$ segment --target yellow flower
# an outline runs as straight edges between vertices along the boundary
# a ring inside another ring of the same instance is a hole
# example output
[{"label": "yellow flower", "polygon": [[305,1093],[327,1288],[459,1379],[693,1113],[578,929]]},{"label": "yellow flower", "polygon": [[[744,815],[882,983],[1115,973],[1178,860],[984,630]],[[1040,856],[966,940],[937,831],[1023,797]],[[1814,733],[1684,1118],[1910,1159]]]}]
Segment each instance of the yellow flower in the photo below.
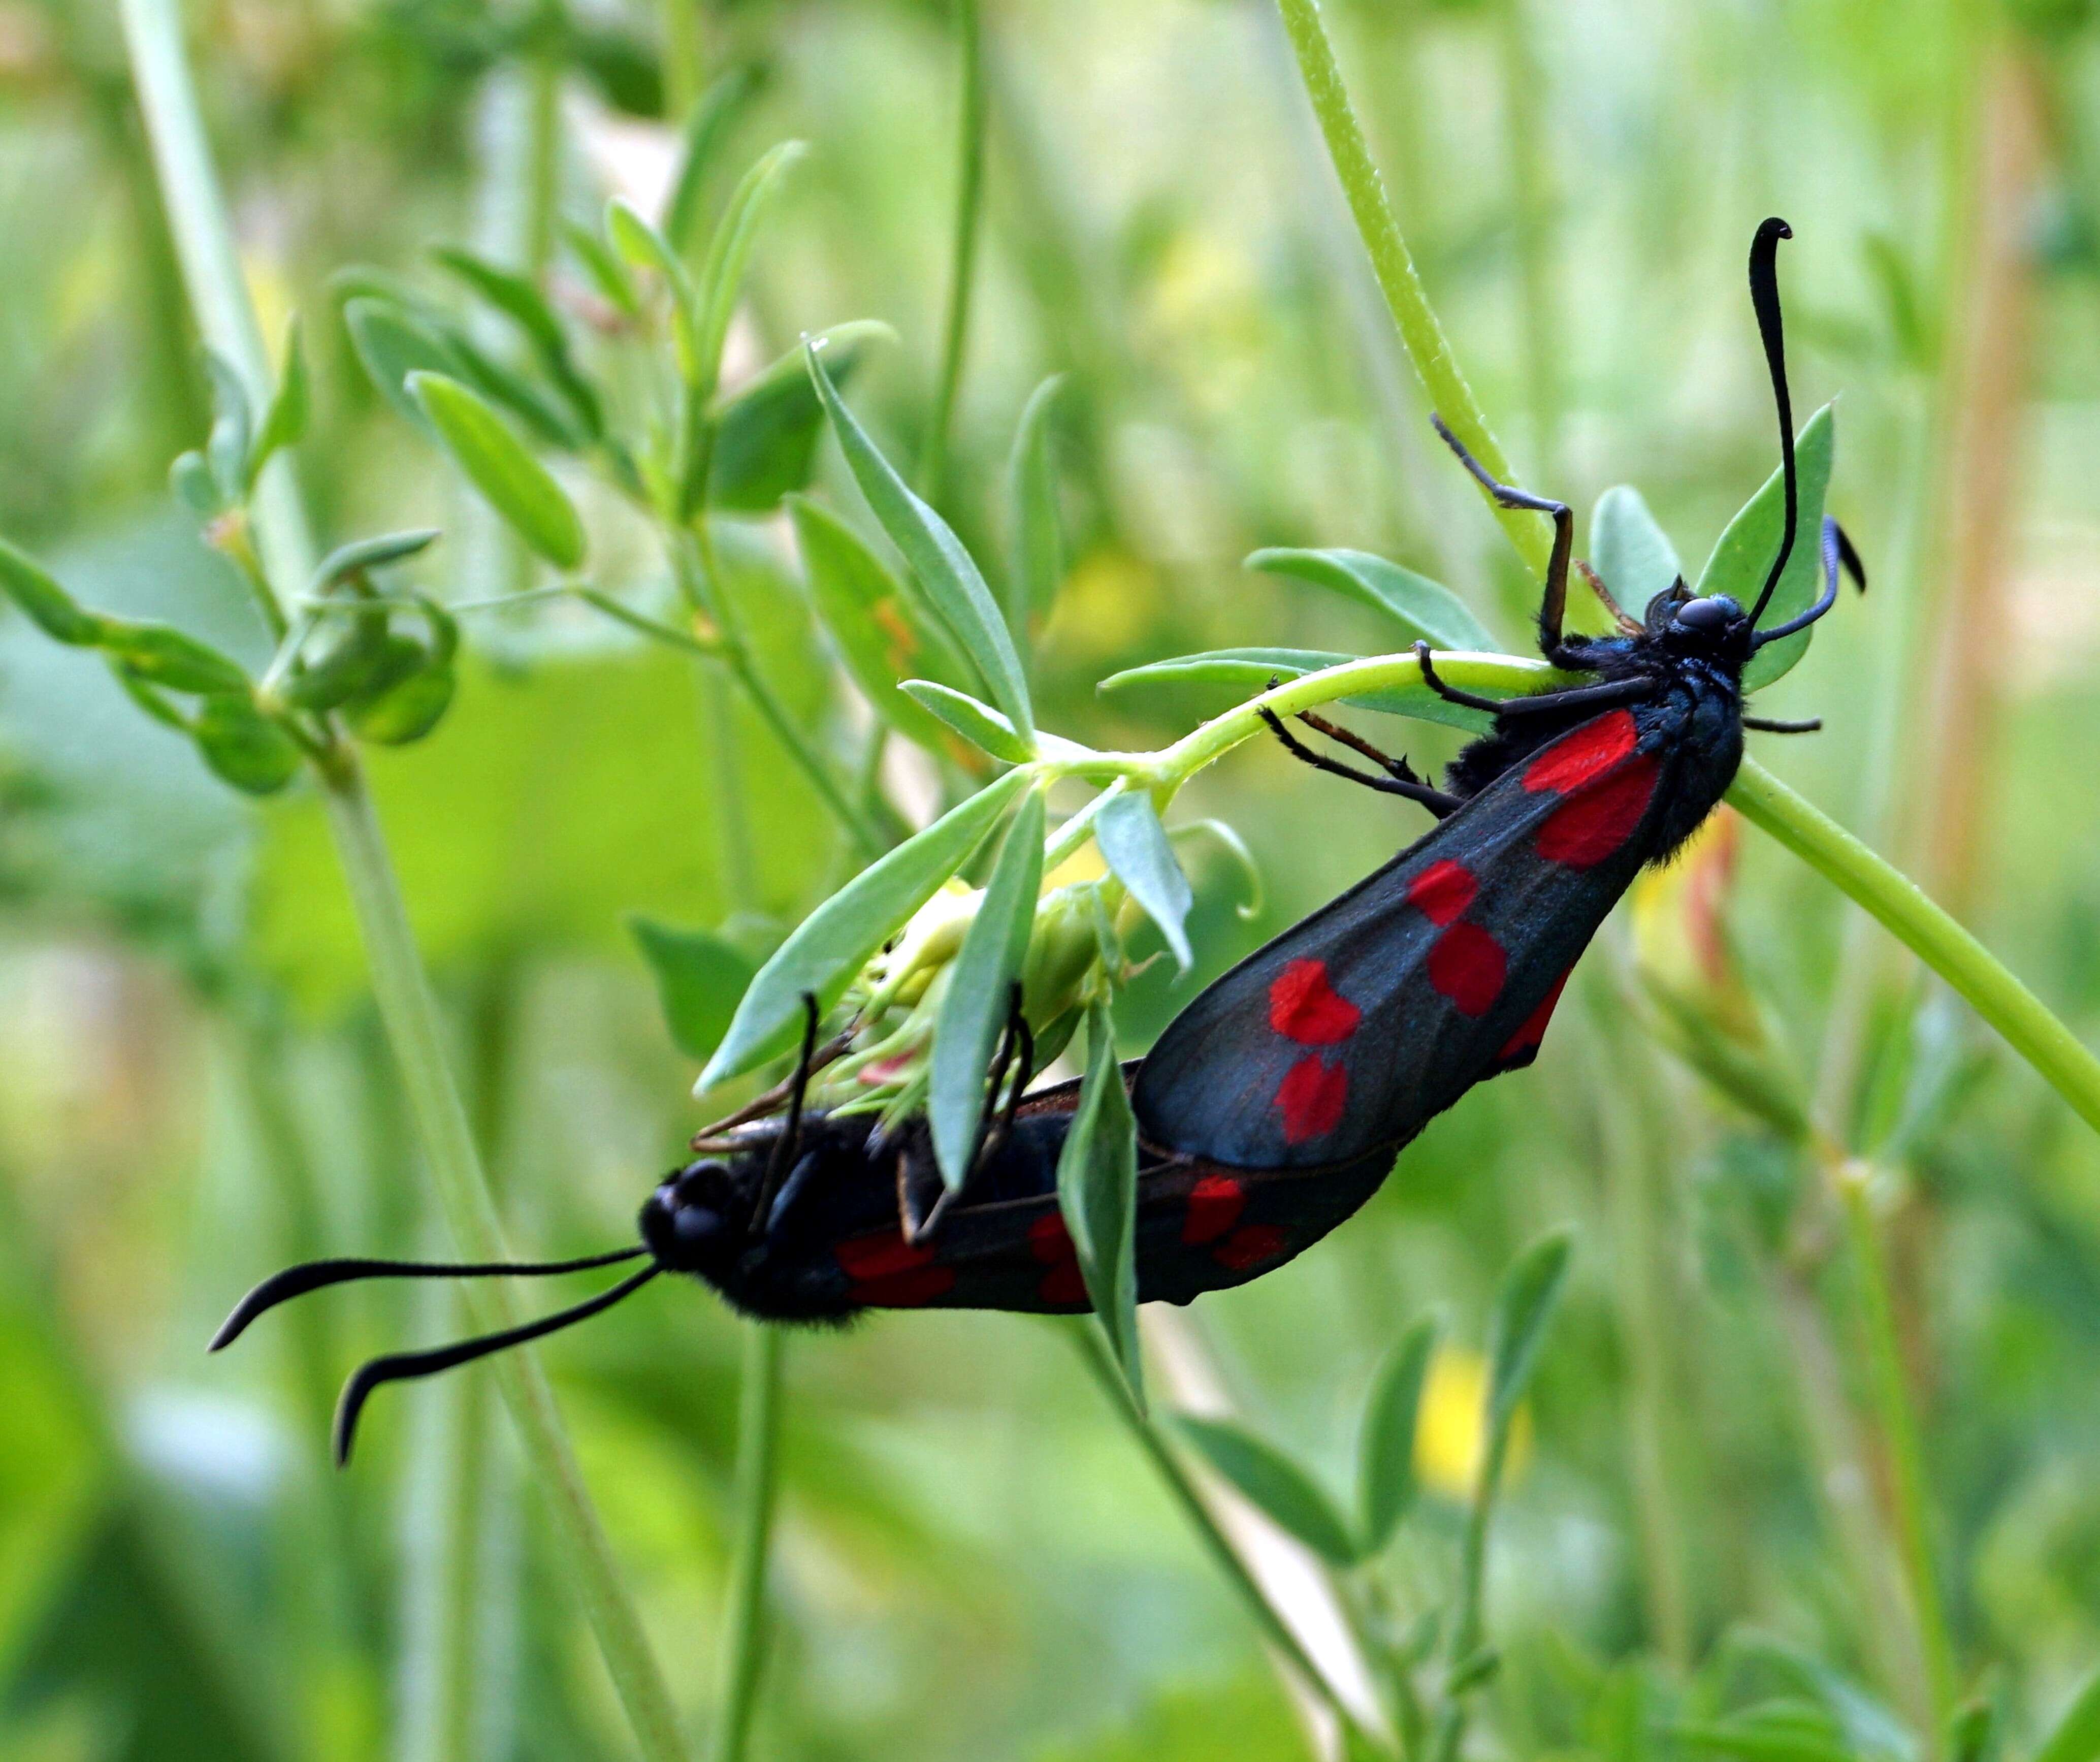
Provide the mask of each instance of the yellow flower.
[{"label": "yellow flower", "polygon": [[[1477,1485],[1485,1442],[1485,1418],[1489,1383],[1489,1364],[1481,1353],[1462,1346],[1444,1345],[1432,1357],[1423,1394],[1415,1438],[1414,1464],[1418,1480],[1426,1487],[1459,1503],[1471,1500]],[[1527,1459],[1532,1438],[1529,1407],[1520,1404],[1511,1427],[1504,1470],[1504,1485],[1512,1482]]]}]

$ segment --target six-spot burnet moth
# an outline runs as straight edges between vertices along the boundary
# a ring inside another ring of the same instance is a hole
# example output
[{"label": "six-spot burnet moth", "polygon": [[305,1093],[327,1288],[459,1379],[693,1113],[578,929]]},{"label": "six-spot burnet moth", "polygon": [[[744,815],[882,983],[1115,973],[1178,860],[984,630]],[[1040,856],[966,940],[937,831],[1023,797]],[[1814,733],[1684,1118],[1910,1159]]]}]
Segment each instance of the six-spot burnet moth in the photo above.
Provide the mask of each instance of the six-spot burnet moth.
[{"label": "six-spot burnet moth", "polygon": [[[1502,702],[1448,687],[1418,643],[1424,681],[1447,699],[1493,717],[1493,730],[1461,752],[1439,790],[1357,737],[1309,714],[1298,719],[1378,764],[1375,775],[1310,749],[1273,716],[1273,733],[1306,763],[1427,807],[1439,824],[1384,868],[1236,966],[1180,1012],[1145,1060],[1123,1072],[1138,1137],[1134,1251],[1138,1300],[1185,1302],[1278,1267],[1352,1214],[1382,1183],[1398,1150],[1477,1082],[1532,1062],[1573,965],[1642,866],[1668,857],[1705,818],[1735,776],[1745,726],[1799,732],[1815,725],[1762,722],[1742,713],[1742,672],[1758,648],[1809,625],[1833,604],[1841,564],[1864,587],[1859,562],[1834,520],[1822,523],[1822,595],[1793,619],[1758,629],[1794,545],[1798,492],[1775,270],[1784,222],[1767,219],[1753,241],[1749,279],[1780,415],[1785,525],[1760,595],[1748,610],[1725,594],[1695,598],[1679,579],[1632,620],[1586,569],[1617,629],[1598,638],[1563,632],[1573,527],[1569,508],[1494,483],[1438,422],[1458,457],[1502,505],[1549,514],[1556,530],[1538,625],[1545,657],[1595,682]],[[571,1309],[491,1336],[368,1362],[346,1386],[336,1432],[342,1458],[365,1398],[383,1382],[430,1374],[554,1331],[607,1308],[665,1270],[696,1274],[745,1314],[774,1321],[836,1322],[867,1308],[972,1307],[1051,1313],[1084,1311],[1089,1296],[1058,1199],[1058,1168],[1083,1094],[1076,1081],[1023,1098],[1035,1058],[1017,996],[990,1076],[994,1101],[960,1187],[943,1184],[925,1124],[806,1109],[808,1081],[820,1064],[814,998],[794,1074],[769,1097],[695,1140],[699,1158],[665,1179],[642,1206],[636,1246],[577,1261],[520,1265],[327,1261],[288,1269],[248,1295],[212,1342],[223,1347],[270,1307],[308,1290],[360,1278],[553,1274],[644,1259],[624,1282]]]}]

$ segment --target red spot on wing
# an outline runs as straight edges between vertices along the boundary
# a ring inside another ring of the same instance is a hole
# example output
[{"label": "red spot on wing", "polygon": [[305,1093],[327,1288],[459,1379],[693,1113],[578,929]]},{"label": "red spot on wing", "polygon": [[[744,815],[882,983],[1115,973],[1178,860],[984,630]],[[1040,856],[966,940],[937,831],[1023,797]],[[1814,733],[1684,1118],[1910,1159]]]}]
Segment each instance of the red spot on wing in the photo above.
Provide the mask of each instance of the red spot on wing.
[{"label": "red spot on wing", "polygon": [[1654,795],[1660,769],[1653,756],[1637,755],[1615,771],[1579,789],[1551,814],[1540,828],[1536,841],[1536,850],[1543,859],[1577,868],[1594,867],[1618,851],[1639,826]]},{"label": "red spot on wing", "polygon": [[1539,1049],[1553,1013],[1570,975],[1564,971],[1544,999],[1498,1054],[1498,1063],[1521,1059],[1526,1061]]},{"label": "red spot on wing", "polygon": [[1283,1254],[1288,1242],[1284,1230],[1272,1225],[1247,1225],[1236,1230],[1213,1250],[1213,1256],[1220,1264],[1236,1271],[1243,1271]]},{"label": "red spot on wing", "polygon": [[1492,934],[1477,925],[1461,922],[1448,927],[1432,946],[1427,959],[1427,971],[1432,987],[1464,1015],[1476,1018],[1487,1013],[1501,993],[1507,975],[1507,961],[1505,952]]},{"label": "red spot on wing", "polygon": [[1033,1221],[1028,1230],[1029,1248],[1035,1258],[1049,1269],[1039,1283],[1039,1296],[1047,1303],[1064,1305],[1083,1304],[1088,1300],[1083,1278],[1077,1262],[1076,1252],[1061,1213],[1053,1209]]},{"label": "red spot on wing", "polygon": [[850,1298],[857,1304],[878,1307],[915,1307],[933,1301],[952,1288],[957,1279],[953,1268],[936,1264],[936,1252],[931,1246],[915,1246],[904,1240],[899,1230],[895,1229],[842,1242],[834,1250],[835,1259],[854,1282]]},{"label": "red spot on wing", "polygon": [[1619,764],[1635,751],[1638,734],[1631,712],[1620,707],[1583,724],[1538,754],[1529,763],[1523,776],[1524,788],[1533,793],[1553,792],[1564,794]]},{"label": "red spot on wing", "polygon": [[1409,884],[1407,898],[1436,925],[1446,926],[1455,924],[1475,899],[1478,889],[1476,877],[1461,864],[1447,859],[1436,862]]},{"label": "red spot on wing", "polygon": [[1282,1114],[1286,1143],[1295,1145],[1330,1133],[1343,1117],[1348,1093],[1348,1077],[1344,1066],[1326,1065],[1316,1055],[1309,1055],[1296,1062],[1286,1074],[1276,1093],[1275,1104]]},{"label": "red spot on wing", "polygon": [[1312,958],[1290,961],[1269,986],[1268,1019],[1273,1031],[1305,1045],[1330,1045],[1346,1040],[1357,1028],[1361,1011],[1331,989],[1324,962]]},{"label": "red spot on wing", "polygon": [[1236,1180],[1220,1175],[1207,1175],[1198,1180],[1189,1193],[1181,1234],[1184,1243],[1195,1245],[1211,1242],[1225,1234],[1237,1222],[1246,1204],[1246,1190]]}]

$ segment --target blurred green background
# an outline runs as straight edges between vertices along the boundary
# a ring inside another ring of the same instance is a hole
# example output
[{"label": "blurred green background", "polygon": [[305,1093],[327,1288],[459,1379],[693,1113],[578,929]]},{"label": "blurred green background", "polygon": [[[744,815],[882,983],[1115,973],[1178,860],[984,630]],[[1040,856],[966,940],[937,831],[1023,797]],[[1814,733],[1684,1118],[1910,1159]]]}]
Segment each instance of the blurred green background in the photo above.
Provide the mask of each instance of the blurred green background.
[{"label": "blurred green background", "polygon": [[[1615,922],[1583,966],[1536,1068],[1471,1094],[1404,1157],[1367,1211],[1274,1276],[1204,1300],[1164,1340],[1170,1402],[1222,1401],[1333,1484],[1345,1485],[1373,1367],[1412,1317],[1440,1305],[1453,1344],[1432,1382],[1422,1504],[1392,1556],[1352,1588],[1365,1632],[1397,1632],[1445,1595],[1495,1279],[1521,1243],[1575,1225],[1574,1274],[1533,1394],[1488,1580],[1502,1663],[1472,1741],[1480,1755],[1664,1756],[1703,1752],[1681,1727],[1761,1698],[1758,1671],[1834,1712],[1837,1754],[1944,1755],[1898,1565],[1895,1481],[1856,1266],[1828,1172],[1715,1082],[1701,1022],[1762,1060],[1873,1172],[1874,1203],[1963,1689],[2027,1755],[2100,1658],[2100,1150],[2063,1106],[1807,871],[1745,830],[1732,871],[1711,846]],[[374,1290],[322,1300],[208,1360],[211,1327],[253,1280],[307,1253],[443,1252],[323,822],[310,791],[256,805],[135,711],[94,658],[0,613],[0,1759],[589,1758],[631,1752],[506,1423],[477,1371],[382,1401],[354,1468],[326,1462],[326,1415],[358,1356],[443,1336],[460,1325],[448,1293]],[[1833,509],[1874,576],[1763,712],[1822,716],[1815,737],[1758,749],[1796,786],[1919,877],[2076,1029],[2100,1031],[2100,33],[2079,0],[1335,0],[1329,16],[1366,130],[1436,308],[1523,481],[1586,507],[1608,486],[1639,487],[1690,566],[1772,466],[1771,406],[1741,279],[1757,221],[1792,221],[1783,262],[1797,410],[1842,394]],[[1056,421],[1063,578],[1034,648],[1039,719],[1101,748],[1164,743],[1226,700],[1190,688],[1096,692],[1120,668],[1232,644],[1376,651],[1392,640],[1372,614],[1242,564],[1260,545],[1354,546],[1450,582],[1509,643],[1534,590],[1436,444],[1264,0],[985,0],[982,231],[962,378],[936,501],[981,556],[1003,548],[1007,453],[1044,375],[1067,375]],[[413,567],[446,599],[486,598],[527,578],[485,510],[359,364],[331,276],[368,263],[451,300],[424,257],[461,239],[541,277],[564,311],[589,313],[555,221],[660,204],[681,117],[726,68],[758,73],[708,199],[775,140],[810,144],[752,261],[729,377],[748,374],[809,329],[876,317],[898,333],[858,365],[856,408],[900,461],[921,456],[940,365],[957,175],[957,14],[880,0],[199,0],[190,39],[245,267],[273,337],[302,314],[317,415],[298,470],[325,541],[428,523],[448,541]],[[1246,1620],[1067,1348],[1026,1318],[882,1316],[792,1340],[757,1755],[777,1757],[1295,1758],[1317,1752]],[[370,769],[512,1240],[532,1253],[604,1246],[708,1112],[629,932],[634,913],[764,947],[858,865],[750,704],[717,673],[572,604],[474,616],[452,714]],[[100,0],[0,2],[0,528],[103,610],[170,619],[255,665],[267,635],[165,488],[210,413],[112,7]],[[712,1295],[660,1287],[544,1353],[628,1580],[696,1730],[712,1694],[728,1549],[740,1327]],[[1196,974],[1151,968],[1123,1000],[1127,1051],[1231,960],[1382,860],[1421,817],[1247,748],[1193,786],[1178,816],[1229,821],[1267,885],[1190,848]],[[786,521],[721,523],[761,669],[821,753],[864,752],[867,717],[808,603]],[[605,582],[645,592],[660,572],[646,532],[560,466],[583,502]],[[920,823],[963,774],[892,741],[882,785]],[[828,443],[816,493],[871,531]],[[1449,731],[1386,722],[1379,736],[1440,762]]]}]

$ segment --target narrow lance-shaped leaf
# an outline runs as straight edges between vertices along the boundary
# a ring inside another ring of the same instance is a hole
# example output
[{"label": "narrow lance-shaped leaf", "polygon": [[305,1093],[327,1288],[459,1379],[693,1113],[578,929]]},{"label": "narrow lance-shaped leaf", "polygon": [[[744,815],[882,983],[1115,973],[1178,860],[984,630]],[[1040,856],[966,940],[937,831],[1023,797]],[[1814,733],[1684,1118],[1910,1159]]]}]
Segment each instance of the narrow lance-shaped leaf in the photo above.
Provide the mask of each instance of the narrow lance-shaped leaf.
[{"label": "narrow lance-shaped leaf", "polygon": [[1063,566],[1052,422],[1057,400],[1065,380],[1061,373],[1045,379],[1032,393],[1023,409],[1008,464],[1006,482],[1010,556],[1005,612],[1012,636],[1024,651],[1028,648],[1032,619],[1046,615],[1061,579]]},{"label": "narrow lance-shaped leaf", "polygon": [[457,353],[437,330],[377,298],[364,297],[352,299],[344,307],[344,317],[355,351],[376,387],[395,409],[415,426],[435,439],[436,429],[408,390],[406,382],[410,373],[429,370],[460,378],[467,371]]},{"label": "narrow lance-shaped leaf", "polygon": [[1007,718],[967,694],[932,681],[913,679],[902,682],[902,691],[970,743],[991,756],[1011,763],[1024,763],[1035,756],[1033,749],[1017,735]]},{"label": "narrow lance-shaped leaf", "polygon": [[655,227],[622,198],[611,199],[606,211],[606,232],[615,250],[631,267],[654,272],[663,278],[672,301],[674,347],[681,378],[688,386],[697,385],[701,380],[701,356],[698,341],[699,310],[691,280],[677,254]]},{"label": "narrow lance-shaped leaf", "polygon": [[302,758],[299,748],[278,725],[260,713],[245,692],[206,696],[190,731],[200,753],[210,769],[228,784],[249,794],[267,795],[284,787],[297,773]]},{"label": "narrow lance-shaped leaf", "polygon": [[1598,498],[1591,514],[1589,560],[1621,609],[1637,620],[1642,617],[1650,599],[1670,589],[1682,575],[1682,565],[1670,541],[1656,521],[1638,490],[1621,484],[1608,489]]},{"label": "narrow lance-shaped leaf", "polygon": [[929,651],[940,638],[920,620],[885,562],[837,514],[798,495],[787,499],[812,599],[853,678],[876,713],[896,730],[933,753],[944,753],[951,744],[946,725],[901,690],[902,678],[929,670]]},{"label": "narrow lance-shaped leaf", "polygon": [[732,195],[712,240],[706,261],[696,285],[699,318],[696,336],[701,390],[711,395],[718,376],[721,354],[761,223],[778,193],[785,173],[807,152],[804,143],[791,140],[777,144],[748,171]]},{"label": "narrow lance-shaped leaf", "polygon": [[602,431],[602,412],[596,392],[575,367],[563,325],[538,288],[528,279],[457,246],[438,246],[431,251],[433,259],[512,320],[523,334],[544,370],[575,412],[586,433],[594,436]]},{"label": "narrow lance-shaped leaf", "polygon": [[664,210],[663,232],[669,245],[682,255],[690,251],[699,230],[708,174],[723,141],[743,107],[761,84],[761,69],[748,63],[730,68],[717,77],[695,103],[683,130],[681,157]]},{"label": "narrow lance-shaped leaf", "polygon": [[1360,1557],[1357,1545],[1341,1514],[1312,1477],[1288,1455],[1242,1427],[1223,1420],[1180,1415],[1175,1428],[1223,1478],[1283,1530],[1331,1565],[1348,1567]]},{"label": "narrow lance-shaped leaf", "polygon": [[936,1021],[929,1077],[928,1114],[933,1147],[943,1181],[951,1191],[960,1190],[968,1172],[987,1103],[986,1075],[996,1042],[1008,1018],[1011,990],[1019,976],[1030,938],[1041,881],[1045,816],[1042,794],[1030,790],[1014,816],[977,912],[953,962]]},{"label": "narrow lance-shaped leaf", "polygon": [[1410,640],[1427,640],[1437,650],[1501,652],[1501,646],[1456,594],[1436,582],[1371,554],[1347,549],[1311,550],[1270,549],[1254,552],[1246,561],[1248,567],[1300,580],[1336,591],[1395,620]]},{"label": "narrow lance-shaped leaf", "polygon": [[408,376],[408,390],[426,414],[447,450],[488,503],[534,550],[559,567],[573,568],[582,560],[585,543],[581,522],[566,492],[479,395],[455,380],[433,373],[416,372]]},{"label": "narrow lance-shaped leaf", "polygon": [[696,1084],[696,1093],[751,1069],[791,1046],[802,1021],[804,995],[814,995],[822,1009],[835,1005],[859,969],[968,859],[1030,778],[1016,771],[965,801],[927,828],[885,855],[810,914],[761,967],[740,1002],[730,1026]]},{"label": "narrow lance-shaped leaf", "polygon": [[562,236],[598,295],[615,311],[626,319],[639,316],[639,296],[619,258],[600,236],[588,227],[570,219],[562,223]]},{"label": "narrow lance-shaped leaf", "polygon": [[396,563],[422,552],[443,536],[438,528],[415,528],[349,541],[331,551],[316,568],[307,589],[310,594],[320,596],[346,578]]},{"label": "narrow lance-shaped leaf", "polygon": [[49,637],[71,647],[92,646],[97,639],[101,620],[80,606],[61,585],[28,554],[0,538],[0,590]]},{"label": "narrow lance-shaped leaf", "polygon": [[1090,1298],[1134,1401],[1142,1411],[1145,1403],[1136,1313],[1135,1248],[1136,1134],[1106,1005],[1096,1002],[1088,1013],[1088,1063],[1072,1127],[1059,1159],[1057,1179],[1060,1206]]},{"label": "narrow lance-shaped leaf", "polygon": [[229,504],[240,498],[249,479],[248,466],[253,432],[253,418],[245,387],[236,370],[214,351],[207,349],[204,355],[213,392],[214,420],[205,451],[224,501]]},{"label": "narrow lance-shaped leaf", "polygon": [[1162,934],[1180,971],[1187,972],[1193,959],[1185,926],[1193,895],[1149,795],[1140,789],[1114,796],[1104,803],[1095,820],[1095,839],[1105,861]]},{"label": "narrow lance-shaped leaf", "polygon": [[1507,1271],[1498,1291],[1489,1332],[1490,1375],[1487,1412],[1489,1463],[1498,1462],[1511,1424],[1537,1362],[1548,1323],[1564,1284],[1572,1250],[1572,1233],[1564,1227],[1548,1233],[1526,1249]]},{"label": "narrow lance-shaped leaf", "polygon": [[947,633],[974,665],[992,699],[1025,738],[1032,738],[1035,730],[1028,691],[1014,645],[1000,612],[974,563],[946,522],[903,483],[844,404],[815,351],[805,346],[808,367],[855,480],[889,537],[903,556]]},{"label": "narrow lance-shaped leaf", "polygon": [[[1834,406],[1826,404],[1810,418],[1798,438],[1798,518],[1794,546],[1761,624],[1770,628],[1807,609],[1820,591],[1820,532],[1834,449]],[[1730,522],[1714,546],[1695,591],[1701,596],[1729,594],[1747,609],[1754,605],[1776,552],[1784,527],[1784,476],[1777,470]],[[1771,683],[1792,668],[1805,652],[1811,634],[1806,630],[1762,648],[1745,669],[1742,687],[1746,693]]]},{"label": "narrow lance-shaped leaf", "polygon": [[[1365,657],[1341,652],[1264,647],[1244,647],[1218,650],[1171,658],[1119,672],[1100,682],[1096,689],[1104,692],[1141,685],[1204,686],[1229,690],[1242,699],[1258,695],[1275,681],[1286,681]],[[1441,723],[1473,731],[1485,731],[1493,720],[1486,713],[1451,704],[1423,685],[1410,683],[1344,700],[1349,706]]]},{"label": "narrow lance-shaped leaf", "polygon": [[251,490],[269,459],[279,450],[296,445],[303,439],[310,418],[309,382],[299,322],[296,313],[288,322],[284,351],[284,372],[249,451],[245,488]]},{"label": "narrow lance-shaped leaf", "polygon": [[[720,510],[768,512],[788,493],[804,488],[811,476],[823,413],[797,347],[720,400],[713,413],[716,427],[708,485],[708,503]],[[843,386],[872,341],[895,341],[894,330],[877,320],[859,320],[838,325],[823,333],[825,351],[833,364],[836,382]]]},{"label": "narrow lance-shaped leaf", "polygon": [[655,978],[662,1011],[673,1043],[686,1056],[704,1062],[720,1044],[754,972],[752,963],[742,952],[721,938],[705,931],[680,930],[638,914],[629,920],[629,928]]},{"label": "narrow lance-shaped leaf", "polygon": [[1405,1331],[1382,1366],[1366,1408],[1360,1446],[1360,1494],[1365,1555],[1383,1549],[1414,1501],[1417,1491],[1414,1459],[1421,1395],[1440,1331],[1436,1317],[1420,1318]]}]

